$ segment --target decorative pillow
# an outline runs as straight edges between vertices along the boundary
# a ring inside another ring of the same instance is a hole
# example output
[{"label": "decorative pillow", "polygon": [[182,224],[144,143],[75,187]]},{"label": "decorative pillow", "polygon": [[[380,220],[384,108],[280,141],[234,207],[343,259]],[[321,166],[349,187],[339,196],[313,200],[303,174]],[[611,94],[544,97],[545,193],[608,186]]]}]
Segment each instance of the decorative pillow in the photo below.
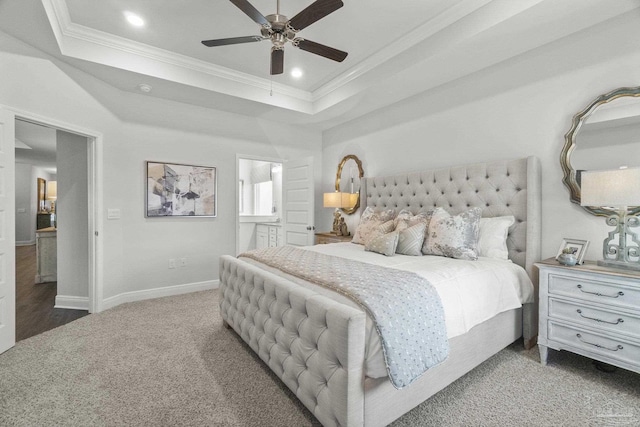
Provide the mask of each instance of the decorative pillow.
[{"label": "decorative pillow", "polygon": [[479,224],[478,256],[485,257],[508,260],[508,251],[506,242],[510,226],[514,224],[515,220],[514,216],[502,216],[504,217],[481,218]]},{"label": "decorative pillow", "polygon": [[394,231],[394,220],[389,220],[378,226],[374,229],[365,237],[364,242],[365,245],[370,241],[380,236]]},{"label": "decorative pillow", "polygon": [[395,231],[385,234],[379,235],[368,241],[365,245],[365,251],[370,251],[382,254],[386,256],[393,256],[396,250],[398,243],[399,232]]},{"label": "decorative pillow", "polygon": [[394,219],[395,213],[392,209],[383,211],[376,212],[372,207],[367,207],[362,215],[358,226],[354,234],[352,241],[353,243],[364,244],[369,235],[379,226],[388,221]]},{"label": "decorative pillow", "polygon": [[425,212],[421,212],[415,215],[414,215],[408,210],[402,209],[398,214],[394,220],[396,226],[395,230],[401,231],[422,222],[428,226],[428,224],[434,211],[432,210]]},{"label": "decorative pillow", "polygon": [[477,250],[479,230],[479,223],[481,215],[481,208],[473,208],[456,216],[451,216],[444,208],[437,208],[434,212],[429,225],[422,251],[426,255],[437,255],[460,259],[472,260],[476,260],[478,256]]},{"label": "decorative pillow", "polygon": [[421,256],[422,252],[421,251],[425,237],[425,233],[427,228],[427,222],[418,222],[418,223],[399,232],[398,243],[396,252],[400,254],[415,256]]}]

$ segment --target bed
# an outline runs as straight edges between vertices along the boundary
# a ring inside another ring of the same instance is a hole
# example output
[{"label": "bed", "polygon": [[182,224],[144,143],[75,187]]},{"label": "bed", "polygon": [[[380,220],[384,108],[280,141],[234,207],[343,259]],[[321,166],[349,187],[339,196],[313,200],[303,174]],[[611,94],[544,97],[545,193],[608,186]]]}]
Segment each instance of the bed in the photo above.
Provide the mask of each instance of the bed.
[{"label": "bed", "polygon": [[[301,280],[250,259],[225,256],[220,258],[220,306],[224,324],[235,331],[295,394],[323,425],[356,426],[386,425],[433,395],[502,349],[522,337],[527,348],[535,344],[537,320],[536,301],[499,313],[448,339],[450,350],[445,361],[430,369],[409,386],[397,390],[386,376],[370,375],[368,318],[363,310],[304,284]],[[482,217],[515,216],[515,224],[510,228],[507,243],[509,258],[513,264],[521,266],[536,285],[532,264],[540,257],[540,168],[537,158],[529,158],[481,163],[385,177],[365,178],[361,186],[362,210],[368,207],[383,209],[408,209],[416,213],[425,207],[440,206],[455,214],[476,206],[482,208]],[[338,243],[336,248],[352,243]]]}]

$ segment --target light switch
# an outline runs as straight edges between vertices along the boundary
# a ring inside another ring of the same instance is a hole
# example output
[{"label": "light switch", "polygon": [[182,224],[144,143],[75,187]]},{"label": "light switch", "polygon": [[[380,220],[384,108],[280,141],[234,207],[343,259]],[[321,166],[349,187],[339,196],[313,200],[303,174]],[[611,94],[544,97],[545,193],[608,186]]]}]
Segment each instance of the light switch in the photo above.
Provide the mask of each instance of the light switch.
[{"label": "light switch", "polygon": [[121,217],[120,209],[108,209],[107,215],[107,219],[111,220],[114,219],[120,219]]},{"label": "light switch", "polygon": [[26,208],[18,208],[17,211],[19,213],[26,213]]}]

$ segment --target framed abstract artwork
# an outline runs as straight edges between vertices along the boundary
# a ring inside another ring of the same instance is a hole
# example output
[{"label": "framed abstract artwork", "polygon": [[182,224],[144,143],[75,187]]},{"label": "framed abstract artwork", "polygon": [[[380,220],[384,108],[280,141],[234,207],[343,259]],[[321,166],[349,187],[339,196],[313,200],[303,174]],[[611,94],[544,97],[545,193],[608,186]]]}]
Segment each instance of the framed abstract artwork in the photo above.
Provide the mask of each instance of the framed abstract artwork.
[{"label": "framed abstract artwork", "polygon": [[156,217],[217,217],[217,186],[216,167],[210,167],[147,161],[146,166],[146,186],[145,217],[151,218]]}]

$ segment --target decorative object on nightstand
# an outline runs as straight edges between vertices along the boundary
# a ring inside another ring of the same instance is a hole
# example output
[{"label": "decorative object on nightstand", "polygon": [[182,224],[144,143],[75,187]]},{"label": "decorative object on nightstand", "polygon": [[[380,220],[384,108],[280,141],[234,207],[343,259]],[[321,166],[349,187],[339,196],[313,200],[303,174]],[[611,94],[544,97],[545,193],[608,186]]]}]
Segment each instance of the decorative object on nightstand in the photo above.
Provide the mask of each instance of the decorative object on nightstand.
[{"label": "decorative object on nightstand", "polygon": [[351,242],[352,238],[351,236],[345,236],[337,235],[331,232],[326,232],[322,233],[315,233],[316,240],[316,244],[327,244],[332,243]]},{"label": "decorative object on nightstand", "polygon": [[[609,233],[603,244],[603,260],[598,260],[598,265],[635,270],[640,270],[640,237],[631,229],[640,226],[640,217],[629,214],[629,207],[640,206],[640,168],[623,168],[614,170],[584,171],[581,175],[581,205],[591,207],[595,206],[615,208],[618,212],[607,217],[606,223],[616,228]],[[616,244],[616,235],[618,236]]]},{"label": "decorative object on nightstand", "polygon": [[349,234],[347,226],[338,209],[351,207],[354,199],[351,193],[336,192],[338,191],[330,193],[324,193],[323,202],[323,207],[335,208],[332,232],[337,235],[343,235],[348,236]]},{"label": "decorative object on nightstand", "polygon": [[570,351],[598,361],[640,373],[640,272],[606,267],[587,261],[583,265],[570,267],[559,265],[555,259],[551,258],[535,264],[539,269],[539,330],[538,343],[542,365],[547,365],[548,348]]},{"label": "decorative object on nightstand", "polygon": [[590,242],[586,240],[569,239],[564,238],[558,252],[556,258],[561,264],[570,266],[583,263],[583,260]]}]

